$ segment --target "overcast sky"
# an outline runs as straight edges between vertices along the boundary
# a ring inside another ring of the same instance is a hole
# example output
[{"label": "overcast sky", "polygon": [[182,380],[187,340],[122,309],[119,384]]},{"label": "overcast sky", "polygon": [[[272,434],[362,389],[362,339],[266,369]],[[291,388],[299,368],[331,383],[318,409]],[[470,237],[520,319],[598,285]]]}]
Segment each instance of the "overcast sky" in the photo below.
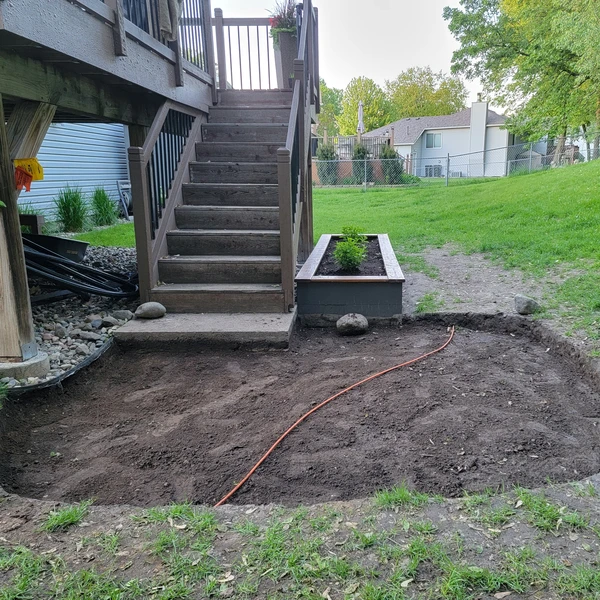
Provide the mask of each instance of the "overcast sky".
[{"label": "overcast sky", "polygon": [[[434,70],[449,73],[452,53],[458,47],[442,17],[444,6],[459,6],[458,0],[314,0],[315,6],[319,7],[321,75],[330,87],[344,88],[354,76],[368,76],[382,86],[386,80],[393,79],[402,71],[415,66],[429,66]],[[268,16],[275,0],[212,0],[212,8],[222,8],[226,17],[252,17]],[[479,87],[476,82],[465,82],[469,91],[469,102],[475,100]]]}]

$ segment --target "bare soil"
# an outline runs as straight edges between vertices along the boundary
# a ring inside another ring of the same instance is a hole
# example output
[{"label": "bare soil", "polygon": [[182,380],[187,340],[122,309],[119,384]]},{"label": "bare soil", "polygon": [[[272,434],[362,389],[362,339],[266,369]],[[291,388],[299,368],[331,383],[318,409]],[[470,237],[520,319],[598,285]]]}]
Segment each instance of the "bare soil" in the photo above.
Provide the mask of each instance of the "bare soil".
[{"label": "bare soil", "polygon": [[[114,351],[58,389],[9,401],[4,408],[0,446],[0,486],[23,496],[72,501],[95,497],[98,503],[147,506],[185,500],[213,504],[225,494],[294,420],[320,401],[361,378],[439,347],[448,337],[447,329],[440,324],[416,321],[397,328],[380,328],[360,338],[342,338],[328,330],[297,330],[289,351],[253,352],[240,350],[169,352]],[[569,358],[525,336],[489,326],[487,332],[461,327],[448,349],[411,367],[395,371],[345,395],[318,412],[291,434],[232,501],[239,504],[276,502],[290,505],[360,498],[404,480],[418,490],[456,496],[466,491],[515,484],[534,488],[547,480],[564,483],[600,472],[600,397],[593,385]]]},{"label": "bare soil", "polygon": [[368,239],[366,245],[366,255],[364,260],[356,270],[346,270],[341,268],[334,258],[334,253],[337,239],[332,239],[329,243],[318,269],[316,275],[321,276],[382,276],[386,274],[385,268],[378,239]]}]

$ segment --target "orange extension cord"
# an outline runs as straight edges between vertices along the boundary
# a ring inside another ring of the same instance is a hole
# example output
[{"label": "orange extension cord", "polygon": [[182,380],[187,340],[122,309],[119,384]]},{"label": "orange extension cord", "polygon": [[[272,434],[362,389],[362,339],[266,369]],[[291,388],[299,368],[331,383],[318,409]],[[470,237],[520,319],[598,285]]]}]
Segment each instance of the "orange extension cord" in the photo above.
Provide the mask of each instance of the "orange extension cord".
[{"label": "orange extension cord", "polygon": [[291,426],[285,431],[269,449],[258,461],[241,481],[226,495],[214,506],[219,507],[227,502],[250,478],[260,466],[272,453],[283,440],[301,423],[318,410],[337,398],[367,382],[393,371],[410,365],[422,360],[443,350],[450,344],[454,336],[455,329],[452,325],[450,332],[450,336],[442,346],[425,354],[372,375],[346,388],[330,397],[304,414]]}]

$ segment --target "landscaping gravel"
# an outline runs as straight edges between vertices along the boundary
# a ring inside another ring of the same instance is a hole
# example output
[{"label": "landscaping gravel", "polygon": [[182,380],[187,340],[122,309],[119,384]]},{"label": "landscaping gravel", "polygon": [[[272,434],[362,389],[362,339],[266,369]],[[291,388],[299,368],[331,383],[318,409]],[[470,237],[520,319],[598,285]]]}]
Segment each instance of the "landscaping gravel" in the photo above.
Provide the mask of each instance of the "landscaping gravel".
[{"label": "landscaping gravel", "polygon": [[[87,302],[78,296],[44,305],[34,306],[32,311],[37,343],[40,350],[48,354],[50,361],[50,371],[47,376],[42,378],[34,377],[19,380],[11,378],[2,378],[0,382],[5,383],[11,388],[48,382],[71,370],[106,343],[113,331],[133,317],[133,313],[139,303],[138,299],[118,299],[93,296]],[[128,275],[137,271],[135,249],[118,248],[88,247],[84,264],[101,270]],[[29,285],[32,296],[50,291],[41,287],[44,282],[31,280]]]}]

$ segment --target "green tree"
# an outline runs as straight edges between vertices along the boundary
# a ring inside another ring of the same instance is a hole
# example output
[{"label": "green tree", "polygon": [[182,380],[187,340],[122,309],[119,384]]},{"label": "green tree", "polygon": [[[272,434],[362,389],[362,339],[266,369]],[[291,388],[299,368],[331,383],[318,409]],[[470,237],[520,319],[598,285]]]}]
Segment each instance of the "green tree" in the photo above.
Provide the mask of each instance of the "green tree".
[{"label": "green tree", "polygon": [[339,135],[339,126],[337,121],[342,111],[343,90],[335,88],[329,88],[326,84],[325,80],[321,78],[320,82],[321,104],[321,111],[319,115],[319,123],[317,127],[317,135],[323,136],[325,128],[329,136],[335,136]]},{"label": "green tree", "polygon": [[342,111],[338,119],[339,128],[342,135],[355,135],[357,130],[359,101],[363,101],[365,131],[367,132],[385,125],[391,121],[390,105],[385,93],[373,80],[365,77],[359,77],[351,80],[343,93],[342,106]]},{"label": "green tree", "polygon": [[466,107],[467,91],[463,82],[458,77],[435,72],[429,67],[413,67],[401,73],[396,79],[386,82],[386,91],[392,107],[393,120],[409,117],[444,115],[456,113]]},{"label": "green tree", "polygon": [[480,77],[486,90],[495,100],[510,108],[513,116],[507,125],[511,131],[529,139],[547,134],[558,137],[557,154],[561,151],[565,137],[571,128],[579,129],[596,120],[597,102],[599,87],[593,78],[591,63],[579,54],[583,51],[573,40],[569,28],[575,19],[580,20],[585,10],[598,11],[588,0],[575,0],[567,4],[560,0],[460,0],[461,8],[446,8],[443,13],[451,31],[461,46],[453,55],[452,71],[470,78]]}]

